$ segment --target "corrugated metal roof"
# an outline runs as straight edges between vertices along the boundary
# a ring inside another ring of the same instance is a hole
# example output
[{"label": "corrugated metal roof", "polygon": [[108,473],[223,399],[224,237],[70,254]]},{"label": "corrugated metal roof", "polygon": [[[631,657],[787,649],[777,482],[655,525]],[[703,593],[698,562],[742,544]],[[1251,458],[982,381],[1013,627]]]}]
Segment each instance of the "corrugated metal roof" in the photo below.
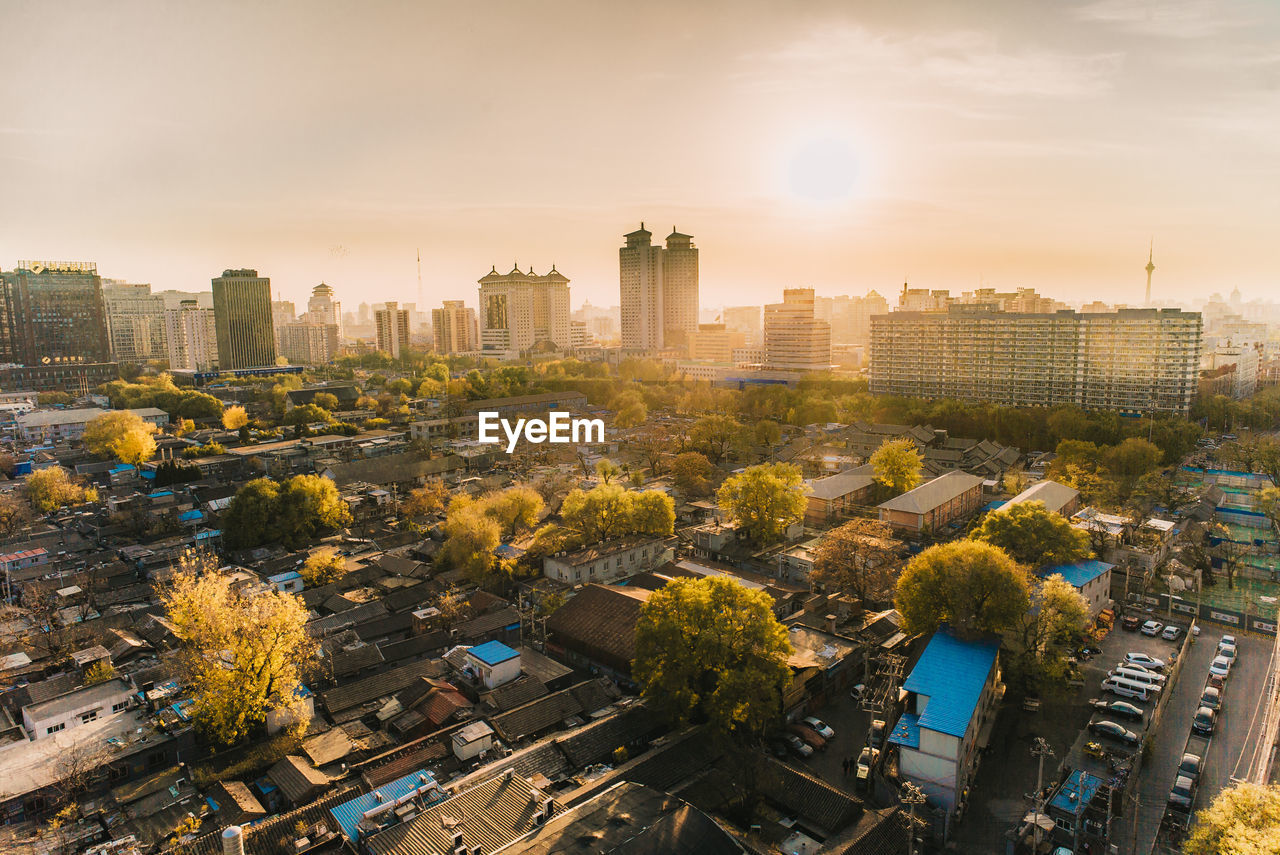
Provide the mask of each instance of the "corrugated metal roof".
[{"label": "corrugated metal roof", "polygon": [[957,638],[944,628],[936,632],[904,683],[904,689],[930,698],[918,720],[920,727],[958,737],[964,736],[997,656],[999,644],[996,640],[965,641]]},{"label": "corrugated metal roof", "polygon": [[[379,785],[375,791],[363,794],[349,801],[331,807],[329,812],[348,840],[354,842],[358,841],[360,836],[357,828],[365,812],[378,805],[390,803],[423,787],[435,787],[437,782],[430,772],[423,768],[395,780]],[[442,790],[437,798],[424,797],[428,804],[443,800],[444,794]]]},{"label": "corrugated metal roof", "polygon": [[1080,588],[1089,583],[1113,569],[1115,565],[1093,559],[1089,559],[1070,564],[1059,565],[1043,569],[1039,573],[1040,578],[1047,578],[1052,575],[1061,574],[1067,582],[1076,588]]},{"label": "corrugated metal roof", "polygon": [[519,656],[517,651],[498,641],[490,641],[473,647],[469,651],[470,655],[484,663],[491,666],[510,660]]},{"label": "corrugated metal roof", "polygon": [[911,748],[919,748],[920,742],[920,732],[919,717],[911,713],[904,713],[899,719],[888,738],[888,742],[894,744]]}]

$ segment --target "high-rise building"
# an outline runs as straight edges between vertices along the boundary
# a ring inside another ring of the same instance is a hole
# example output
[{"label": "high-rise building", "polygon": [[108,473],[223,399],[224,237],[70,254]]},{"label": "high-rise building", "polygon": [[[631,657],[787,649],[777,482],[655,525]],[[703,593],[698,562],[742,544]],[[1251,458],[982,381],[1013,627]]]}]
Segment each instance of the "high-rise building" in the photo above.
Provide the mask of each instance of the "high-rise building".
[{"label": "high-rise building", "polygon": [[274,300],[271,304],[272,323],[275,343],[277,352],[281,350],[281,330],[285,325],[293,323],[297,318],[296,307],[292,301]]},{"label": "high-rise building", "polygon": [[104,279],[102,293],[111,352],[116,362],[142,363],[148,360],[167,358],[165,331],[165,300],[160,295],[152,294],[150,285]]},{"label": "high-rise building", "polygon": [[769,304],[764,307],[764,364],[767,369],[809,371],[829,370],[831,366],[831,331],[827,322],[817,319],[814,312],[814,291],[810,288],[784,289],[782,303]]},{"label": "high-rise building", "polygon": [[870,317],[888,312],[889,306],[886,299],[873,290],[864,297],[856,297],[844,295],[833,297],[815,297],[815,315],[820,319],[828,322],[831,328],[832,343],[846,345],[866,345],[870,341]]},{"label": "high-rise building", "polygon": [[387,353],[393,358],[400,358],[403,349],[410,344],[409,311],[398,308],[398,302],[388,301],[383,308],[376,310],[374,314],[376,330],[376,345],[378,350]]},{"label": "high-rise building", "polygon": [[212,291],[190,292],[170,289],[153,293],[163,299],[165,310],[181,308],[182,304],[188,301],[195,301],[198,307],[213,310]]},{"label": "high-rise building", "polygon": [[553,265],[547,274],[522,273],[516,266],[507,274],[498,274],[495,268],[479,280],[479,306],[480,345],[483,351],[497,355],[515,356],[536,346],[569,349],[572,345],[570,323],[568,278],[559,273]]},{"label": "high-rise building", "polygon": [[436,351],[443,354],[465,353],[479,350],[479,340],[478,321],[474,309],[466,307],[463,300],[445,300],[441,308],[432,309],[432,325],[434,333]]},{"label": "high-rise building", "polygon": [[308,301],[305,319],[308,323],[330,324],[337,325],[341,336],[342,317],[341,303],[333,299],[335,293],[332,287],[323,282],[313,288],[312,293]]},{"label": "high-rise building", "polygon": [[280,328],[279,335],[281,344],[280,353],[291,365],[311,365],[328,363],[337,356],[339,349],[338,325],[333,323],[318,323],[306,320],[305,315],[303,320],[287,324]]},{"label": "high-rise building", "polygon": [[183,300],[178,307],[165,310],[165,321],[168,358],[171,369],[200,372],[209,372],[218,364],[217,327],[214,310],[200,306],[196,299]]},{"label": "high-rise building", "polygon": [[698,250],[692,243],[692,237],[673,230],[666,240],[666,248],[651,244],[652,233],[645,229],[642,221],[640,229],[624,235],[625,245],[619,249],[619,263],[622,343],[624,348],[647,351],[687,345],[688,337],[697,330],[699,305]]},{"label": "high-rise building", "polygon": [[15,270],[0,274],[0,362],[31,366],[73,364],[104,364],[111,362],[111,357],[101,279],[93,262],[47,262],[21,261]]},{"label": "high-rise building", "polygon": [[218,367],[222,370],[275,366],[277,353],[274,333],[269,278],[259,276],[255,269],[228,269],[219,277],[212,280],[212,288],[216,327]]},{"label": "high-rise building", "polygon": [[1051,313],[1019,313],[995,311],[985,305],[956,306],[941,312],[896,312],[873,317],[870,362],[870,388],[873,393],[992,402],[1018,406],[1049,406],[1069,403],[1088,409],[1143,414],[1157,412],[1187,414],[1196,391],[1202,331],[1200,314],[1172,309],[1123,309],[1113,313],[1091,314],[1064,310]]}]

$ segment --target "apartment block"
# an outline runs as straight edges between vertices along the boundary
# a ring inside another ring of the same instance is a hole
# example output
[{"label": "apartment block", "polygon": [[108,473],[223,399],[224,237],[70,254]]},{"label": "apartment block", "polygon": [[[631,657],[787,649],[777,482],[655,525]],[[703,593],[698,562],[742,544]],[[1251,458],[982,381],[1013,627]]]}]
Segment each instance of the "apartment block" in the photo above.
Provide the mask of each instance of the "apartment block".
[{"label": "apartment block", "polygon": [[619,249],[619,261],[622,346],[627,349],[648,351],[687,346],[689,337],[697,331],[699,306],[699,253],[690,236],[673,229],[664,246],[651,244],[652,233],[641,224],[641,228],[624,236],[625,246]]},{"label": "apartment block", "polygon": [[393,358],[399,358],[403,349],[410,344],[410,322],[408,309],[399,309],[396,301],[388,301],[383,309],[375,310],[376,344],[378,350],[388,354]]},{"label": "apartment block", "polygon": [[432,323],[436,351],[443,354],[468,353],[479,349],[479,334],[477,317],[474,309],[466,307],[462,300],[445,300],[440,308],[432,309]]}]

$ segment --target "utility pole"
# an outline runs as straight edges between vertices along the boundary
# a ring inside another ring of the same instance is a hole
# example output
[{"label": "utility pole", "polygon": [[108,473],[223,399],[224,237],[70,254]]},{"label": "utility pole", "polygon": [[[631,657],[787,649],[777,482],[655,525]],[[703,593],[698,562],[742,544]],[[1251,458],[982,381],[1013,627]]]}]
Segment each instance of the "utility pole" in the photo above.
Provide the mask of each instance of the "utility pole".
[{"label": "utility pole", "polygon": [[1031,754],[1038,758],[1037,782],[1033,802],[1033,846],[1032,851],[1033,855],[1038,855],[1040,834],[1039,815],[1040,794],[1043,787],[1043,769],[1045,758],[1054,756],[1048,741],[1041,737],[1036,737],[1031,748]]},{"label": "utility pole", "polygon": [[900,795],[901,800],[909,806],[909,855],[916,855],[915,841],[916,837],[916,806],[926,803],[926,796],[922,789],[915,784],[909,781],[902,784]]}]

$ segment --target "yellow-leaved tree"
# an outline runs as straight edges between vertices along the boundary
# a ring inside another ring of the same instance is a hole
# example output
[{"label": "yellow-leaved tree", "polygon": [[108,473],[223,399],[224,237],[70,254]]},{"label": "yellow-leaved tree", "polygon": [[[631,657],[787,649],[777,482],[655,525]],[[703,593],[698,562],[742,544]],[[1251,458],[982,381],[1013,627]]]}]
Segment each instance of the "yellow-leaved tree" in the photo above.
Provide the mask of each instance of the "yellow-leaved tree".
[{"label": "yellow-leaved tree", "polygon": [[236,405],[228,407],[223,411],[221,420],[223,427],[227,430],[238,430],[248,424],[248,417],[245,408],[242,406]]},{"label": "yellow-leaved tree", "polygon": [[61,507],[96,502],[99,497],[95,488],[83,486],[73,480],[67,469],[56,466],[35,470],[26,479],[23,486],[23,493],[32,508],[41,513],[48,513]]},{"label": "yellow-leaved tree", "polygon": [[93,454],[100,456],[113,456],[126,464],[137,465],[149,459],[155,454],[156,444],[153,437],[157,427],[146,422],[133,410],[118,410],[105,413],[93,419],[86,425],[82,440]]},{"label": "yellow-leaved tree", "polygon": [[1257,855],[1280,852],[1280,786],[1270,785],[1266,786],[1241,782],[1220,792],[1210,806],[1200,811],[1188,837],[1183,844],[1183,855]]},{"label": "yellow-leaved tree", "polygon": [[199,727],[211,740],[224,745],[234,744],[259,731],[272,710],[292,710],[294,727],[305,727],[305,716],[297,700],[297,690],[316,657],[317,645],[304,628],[309,614],[300,597],[274,590],[263,591],[233,587],[229,576],[222,575],[214,558],[193,553],[185,556],[171,582],[160,592],[161,601],[180,641],[179,660],[196,700],[194,717]]}]

